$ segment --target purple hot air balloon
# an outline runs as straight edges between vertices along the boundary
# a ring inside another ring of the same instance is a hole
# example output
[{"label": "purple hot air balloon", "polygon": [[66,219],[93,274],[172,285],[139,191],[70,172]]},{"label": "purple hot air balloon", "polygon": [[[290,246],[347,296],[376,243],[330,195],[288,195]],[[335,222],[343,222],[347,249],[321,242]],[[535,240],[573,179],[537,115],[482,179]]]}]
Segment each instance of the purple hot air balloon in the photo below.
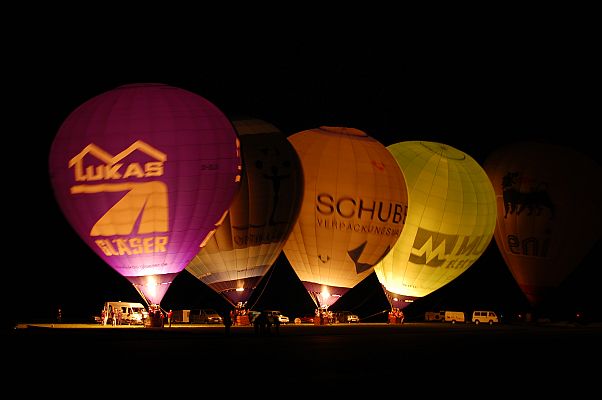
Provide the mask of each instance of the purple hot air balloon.
[{"label": "purple hot air balloon", "polygon": [[200,96],[182,89],[162,84],[133,84],[119,87],[88,100],[69,115],[60,128],[52,145],[49,158],[50,176],[58,203],[69,222],[85,242],[116,271],[130,281],[149,305],[159,305],[170,284],[198,252],[200,247],[213,233],[224,217],[239,187],[241,167],[238,137],[230,122],[216,106]]}]

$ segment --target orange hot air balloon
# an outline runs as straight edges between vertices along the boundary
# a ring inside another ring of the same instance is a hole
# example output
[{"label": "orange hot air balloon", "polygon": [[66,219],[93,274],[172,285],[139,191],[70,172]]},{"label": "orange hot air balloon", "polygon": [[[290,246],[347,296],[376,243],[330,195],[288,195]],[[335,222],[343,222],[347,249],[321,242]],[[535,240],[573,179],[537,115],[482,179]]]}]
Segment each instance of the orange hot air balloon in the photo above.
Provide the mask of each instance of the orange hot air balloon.
[{"label": "orange hot air balloon", "polygon": [[299,155],[303,169],[305,186],[301,212],[293,230],[283,249],[285,255],[317,306],[325,308],[335,303],[339,298],[369,275],[377,263],[389,252],[401,233],[405,223],[408,200],[406,185],[403,175],[391,153],[377,140],[357,129],[336,127],[322,127],[296,133],[288,138]]},{"label": "orange hot air balloon", "polygon": [[240,189],[230,207],[228,214],[214,235],[187,266],[186,270],[225,298],[233,305],[245,306],[257,286],[279,255],[297,219],[301,205],[303,186],[303,176],[299,159],[295,150],[285,135],[273,125],[261,120],[240,118],[232,121],[240,139],[244,170]]},{"label": "orange hot air balloon", "polygon": [[493,184],[497,201],[497,223],[494,237],[505,261],[516,281],[533,307],[538,306],[554,292],[580,263],[600,237],[602,193],[602,168],[593,160],[569,148],[543,143],[519,142],[498,149],[487,158],[484,167]]}]

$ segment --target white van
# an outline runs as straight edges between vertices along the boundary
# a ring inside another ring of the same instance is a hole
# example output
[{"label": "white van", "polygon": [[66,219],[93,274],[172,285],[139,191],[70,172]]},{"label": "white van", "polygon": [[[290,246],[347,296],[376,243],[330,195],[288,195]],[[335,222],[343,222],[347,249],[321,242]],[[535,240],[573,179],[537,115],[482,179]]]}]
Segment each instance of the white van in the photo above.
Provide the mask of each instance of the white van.
[{"label": "white van", "polygon": [[452,322],[450,323],[454,324],[457,322],[465,322],[465,316],[464,312],[458,311],[445,311],[444,320],[446,322]]},{"label": "white van", "polygon": [[112,311],[114,313],[118,324],[127,325],[143,325],[145,320],[148,318],[148,313],[145,307],[141,303],[137,302],[108,301],[104,303],[104,305],[101,316],[106,316],[99,321],[102,324],[111,325],[112,321],[109,319]]},{"label": "white van", "polygon": [[491,325],[494,323],[499,323],[499,319],[495,312],[491,311],[473,311],[472,318],[472,322],[478,325],[478,324],[482,322]]}]

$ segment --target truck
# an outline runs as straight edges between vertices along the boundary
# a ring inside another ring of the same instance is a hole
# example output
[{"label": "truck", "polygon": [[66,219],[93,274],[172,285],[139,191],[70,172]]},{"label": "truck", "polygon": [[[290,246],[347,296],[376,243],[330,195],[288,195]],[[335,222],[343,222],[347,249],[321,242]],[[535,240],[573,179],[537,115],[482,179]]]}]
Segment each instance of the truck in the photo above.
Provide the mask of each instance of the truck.
[{"label": "truck", "polygon": [[144,325],[145,320],[148,318],[148,312],[142,303],[136,302],[112,301],[108,301],[104,303],[100,316],[95,316],[95,321],[100,324],[107,325],[112,325],[113,323],[111,316],[114,315],[115,317],[116,324],[127,325]]},{"label": "truck", "polygon": [[172,322],[175,323],[190,323],[191,321],[190,317],[191,311],[191,310],[187,309],[189,310],[175,310],[173,311]]},{"label": "truck", "polygon": [[464,312],[460,311],[439,311],[435,312],[433,311],[425,312],[425,321],[451,322],[452,323],[461,322],[465,322],[465,316]]},{"label": "truck", "polygon": [[438,312],[432,311],[429,311],[425,312],[425,321],[440,321],[440,322],[445,320],[445,311],[436,311]]},{"label": "truck", "polygon": [[450,323],[454,324],[457,322],[465,322],[465,316],[464,312],[460,311],[445,311],[444,320],[446,322],[452,322]]}]

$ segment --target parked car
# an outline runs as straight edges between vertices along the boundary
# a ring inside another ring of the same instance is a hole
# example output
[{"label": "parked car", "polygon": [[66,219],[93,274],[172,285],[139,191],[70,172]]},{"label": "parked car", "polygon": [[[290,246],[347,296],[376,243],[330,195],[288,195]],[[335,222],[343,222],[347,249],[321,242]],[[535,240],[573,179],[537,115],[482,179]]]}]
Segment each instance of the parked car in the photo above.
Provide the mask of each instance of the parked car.
[{"label": "parked car", "polygon": [[285,324],[290,322],[289,317],[284,315],[279,311],[275,310],[266,310],[265,313],[267,314],[268,318],[271,318],[273,322],[276,317],[277,319],[280,324]]},{"label": "parked car", "polygon": [[335,313],[335,321],[339,323],[358,323],[360,319],[359,320],[359,316],[355,314],[350,311],[341,311]]},{"label": "parked car", "polygon": [[300,323],[308,323],[313,324],[314,322],[315,315],[313,314],[309,315],[305,315],[294,319],[297,320],[298,318],[299,322]]},{"label": "parked car", "polygon": [[[286,324],[290,322],[289,316],[282,315],[280,311],[274,310],[264,310],[263,313],[265,313],[268,319],[273,323],[277,317],[279,324]],[[250,311],[248,312],[250,323],[253,324],[255,320],[262,312],[258,311]]]},{"label": "parked car", "polygon": [[190,323],[207,324],[223,324],[223,319],[216,310],[212,309],[201,309],[199,310],[191,310],[190,315]]},{"label": "parked car", "polygon": [[347,317],[347,322],[350,323],[359,323],[360,320],[358,315],[354,314],[348,314]]}]

